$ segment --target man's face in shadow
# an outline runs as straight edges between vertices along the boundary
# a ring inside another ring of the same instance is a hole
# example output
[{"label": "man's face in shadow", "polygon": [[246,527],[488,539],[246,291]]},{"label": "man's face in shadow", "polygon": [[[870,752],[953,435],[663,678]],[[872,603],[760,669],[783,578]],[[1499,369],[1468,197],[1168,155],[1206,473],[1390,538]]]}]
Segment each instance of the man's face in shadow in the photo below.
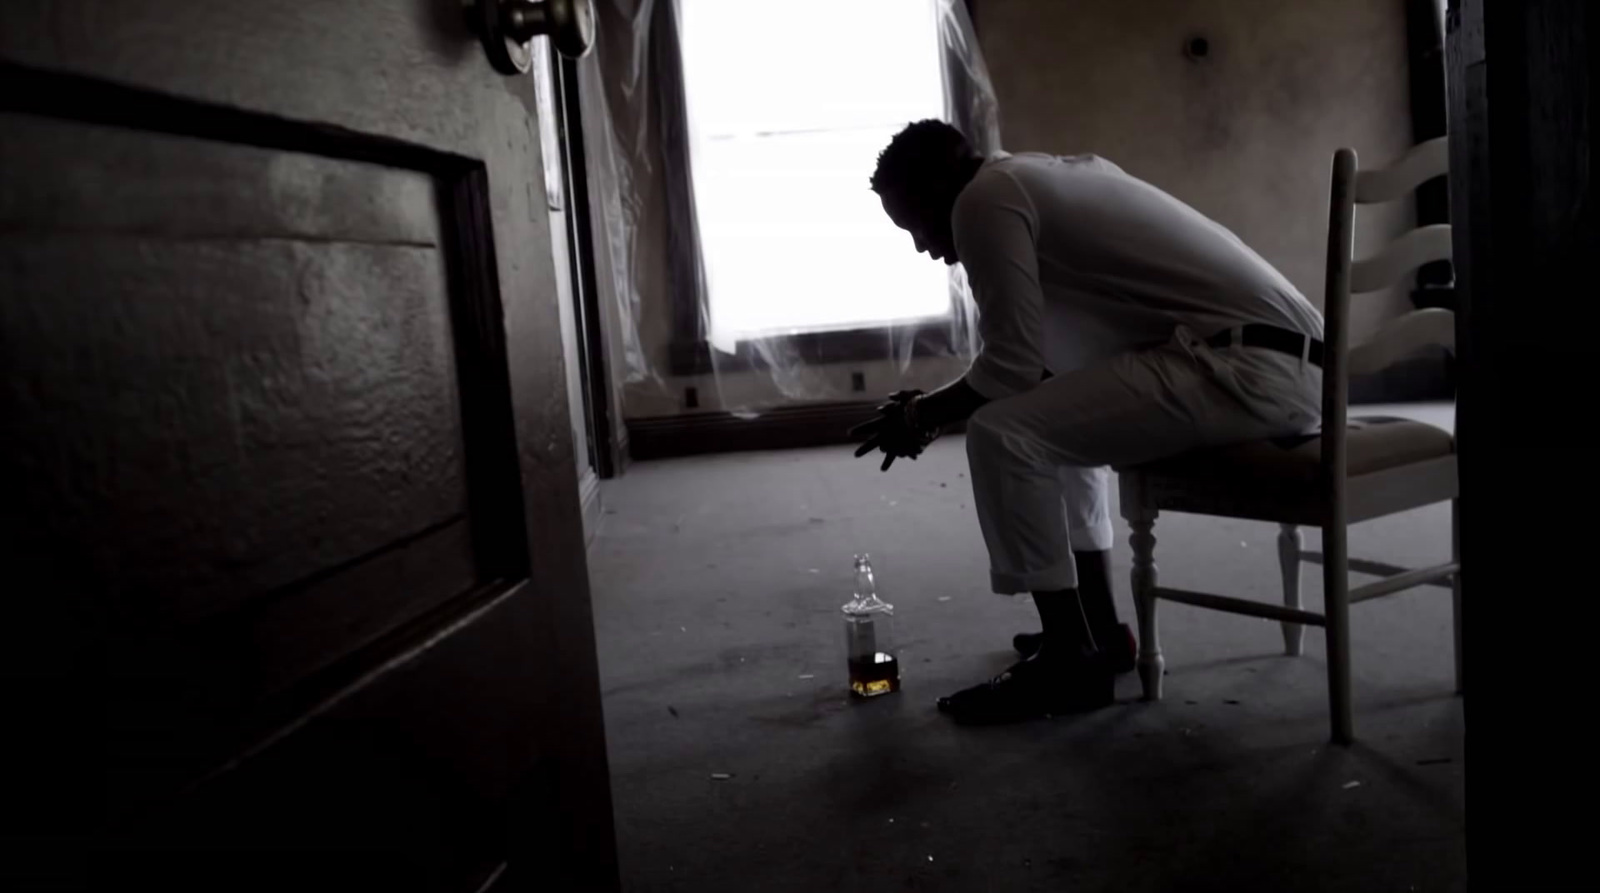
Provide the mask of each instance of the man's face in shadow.
[{"label": "man's face in shadow", "polygon": [[924,191],[896,190],[883,193],[880,197],[884,210],[896,225],[910,234],[917,251],[951,265],[958,263],[951,220],[954,201],[942,197],[949,191],[935,186]]}]

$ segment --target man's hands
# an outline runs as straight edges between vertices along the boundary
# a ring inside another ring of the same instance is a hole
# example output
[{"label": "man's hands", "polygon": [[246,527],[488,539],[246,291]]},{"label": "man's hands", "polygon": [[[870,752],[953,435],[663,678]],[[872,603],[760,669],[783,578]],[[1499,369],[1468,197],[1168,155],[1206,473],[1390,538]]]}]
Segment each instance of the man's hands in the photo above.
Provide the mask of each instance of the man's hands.
[{"label": "man's hands", "polygon": [[930,394],[915,390],[899,391],[892,395],[889,402],[878,407],[879,417],[850,429],[851,436],[867,435],[867,440],[856,450],[856,456],[862,456],[874,449],[880,449],[886,454],[881,470],[886,471],[896,458],[908,457],[914,460],[944,427],[967,419],[989,401],[962,378]]},{"label": "man's hands", "polygon": [[917,424],[915,402],[924,394],[919,390],[904,390],[892,394],[888,402],[878,407],[879,416],[852,428],[849,433],[853,436],[867,435],[867,438],[855,452],[857,458],[879,448],[886,455],[880,470],[886,471],[896,458],[906,457],[914,460],[937,435],[936,429],[922,427]]}]

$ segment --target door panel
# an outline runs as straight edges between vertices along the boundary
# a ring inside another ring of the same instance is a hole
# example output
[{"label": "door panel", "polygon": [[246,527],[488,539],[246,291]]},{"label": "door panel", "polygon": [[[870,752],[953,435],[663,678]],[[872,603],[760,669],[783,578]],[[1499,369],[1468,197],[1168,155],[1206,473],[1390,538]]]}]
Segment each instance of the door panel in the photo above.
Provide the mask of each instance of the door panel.
[{"label": "door panel", "polygon": [[[0,165],[12,173],[0,198],[0,224],[14,231],[87,232],[197,239],[249,238],[360,243],[438,248],[440,236],[433,182],[425,173],[232,143],[173,136],[29,116],[7,115],[2,119],[9,138],[0,147]],[[70,157],[71,166],[52,163]]]},{"label": "door panel", "polygon": [[[176,137],[157,137],[4,115],[6,163],[32,153],[36,174],[0,201],[0,225],[15,229],[0,250],[12,278],[3,314],[14,420],[31,435],[19,447],[19,468],[42,501],[29,510],[71,528],[62,532],[91,551],[76,557],[116,581],[129,611],[149,607],[181,623],[240,606],[239,601],[290,586],[331,566],[353,563],[393,542],[465,520],[466,483],[444,268],[431,186],[423,175]],[[348,186],[392,203],[399,215],[347,205]],[[71,168],[41,163],[80,143]],[[190,195],[171,202],[155,198],[166,183]],[[469,558],[456,562],[463,584],[472,582]],[[278,189],[279,181],[311,181],[302,189]],[[72,489],[94,498],[62,500]],[[318,196],[317,181],[335,187]]]},{"label": "door panel", "polygon": [[526,756],[524,743],[537,733],[536,719],[524,710],[508,722],[500,702],[462,694],[514,685],[533,691],[541,687],[540,659],[528,652],[519,628],[541,621],[534,600],[510,595],[492,601],[457,621],[459,625],[410,649],[373,680],[310,712],[293,729],[246,755],[248,770],[218,772],[186,797],[111,840],[93,868],[97,888],[126,889],[129,878],[161,878],[159,889],[228,890],[478,890],[505,865],[508,851],[519,857],[511,863],[535,879],[520,889],[595,889],[580,877],[560,870],[564,817],[545,807],[556,798],[556,766]]},{"label": "door panel", "polygon": [[12,3],[0,7],[0,413],[0,557],[11,585],[0,664],[15,726],[5,759],[7,869],[35,886],[124,889],[133,878],[173,887],[282,888],[284,881],[398,890],[476,890],[493,874],[527,887],[541,875],[561,889],[614,889],[614,851],[556,282],[542,181],[532,79],[494,75],[452,1]]}]

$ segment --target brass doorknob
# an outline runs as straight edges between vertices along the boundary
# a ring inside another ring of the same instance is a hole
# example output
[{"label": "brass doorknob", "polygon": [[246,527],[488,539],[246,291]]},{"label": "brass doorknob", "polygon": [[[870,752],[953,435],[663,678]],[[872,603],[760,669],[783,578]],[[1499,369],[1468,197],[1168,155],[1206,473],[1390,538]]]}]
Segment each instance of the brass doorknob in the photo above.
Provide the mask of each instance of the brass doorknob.
[{"label": "brass doorknob", "polygon": [[502,74],[511,75],[526,73],[531,65],[530,43],[537,36],[548,35],[557,51],[568,57],[577,58],[586,54],[595,39],[595,20],[590,0],[463,0],[469,25],[478,36],[493,67]]}]

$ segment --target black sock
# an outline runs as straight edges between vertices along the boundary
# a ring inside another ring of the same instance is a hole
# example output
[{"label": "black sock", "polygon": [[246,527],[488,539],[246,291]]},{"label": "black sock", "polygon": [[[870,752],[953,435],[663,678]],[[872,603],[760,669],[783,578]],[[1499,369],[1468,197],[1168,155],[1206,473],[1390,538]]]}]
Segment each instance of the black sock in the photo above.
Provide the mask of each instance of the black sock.
[{"label": "black sock", "polygon": [[1059,648],[1063,654],[1076,655],[1089,647],[1094,641],[1077,588],[1060,590],[1034,592],[1033,597],[1043,625],[1045,647],[1053,652]]},{"label": "black sock", "polygon": [[1078,592],[1083,611],[1097,644],[1103,648],[1117,641],[1121,633],[1113,596],[1110,569],[1110,550],[1094,551],[1074,551],[1074,557],[1079,580]]}]

